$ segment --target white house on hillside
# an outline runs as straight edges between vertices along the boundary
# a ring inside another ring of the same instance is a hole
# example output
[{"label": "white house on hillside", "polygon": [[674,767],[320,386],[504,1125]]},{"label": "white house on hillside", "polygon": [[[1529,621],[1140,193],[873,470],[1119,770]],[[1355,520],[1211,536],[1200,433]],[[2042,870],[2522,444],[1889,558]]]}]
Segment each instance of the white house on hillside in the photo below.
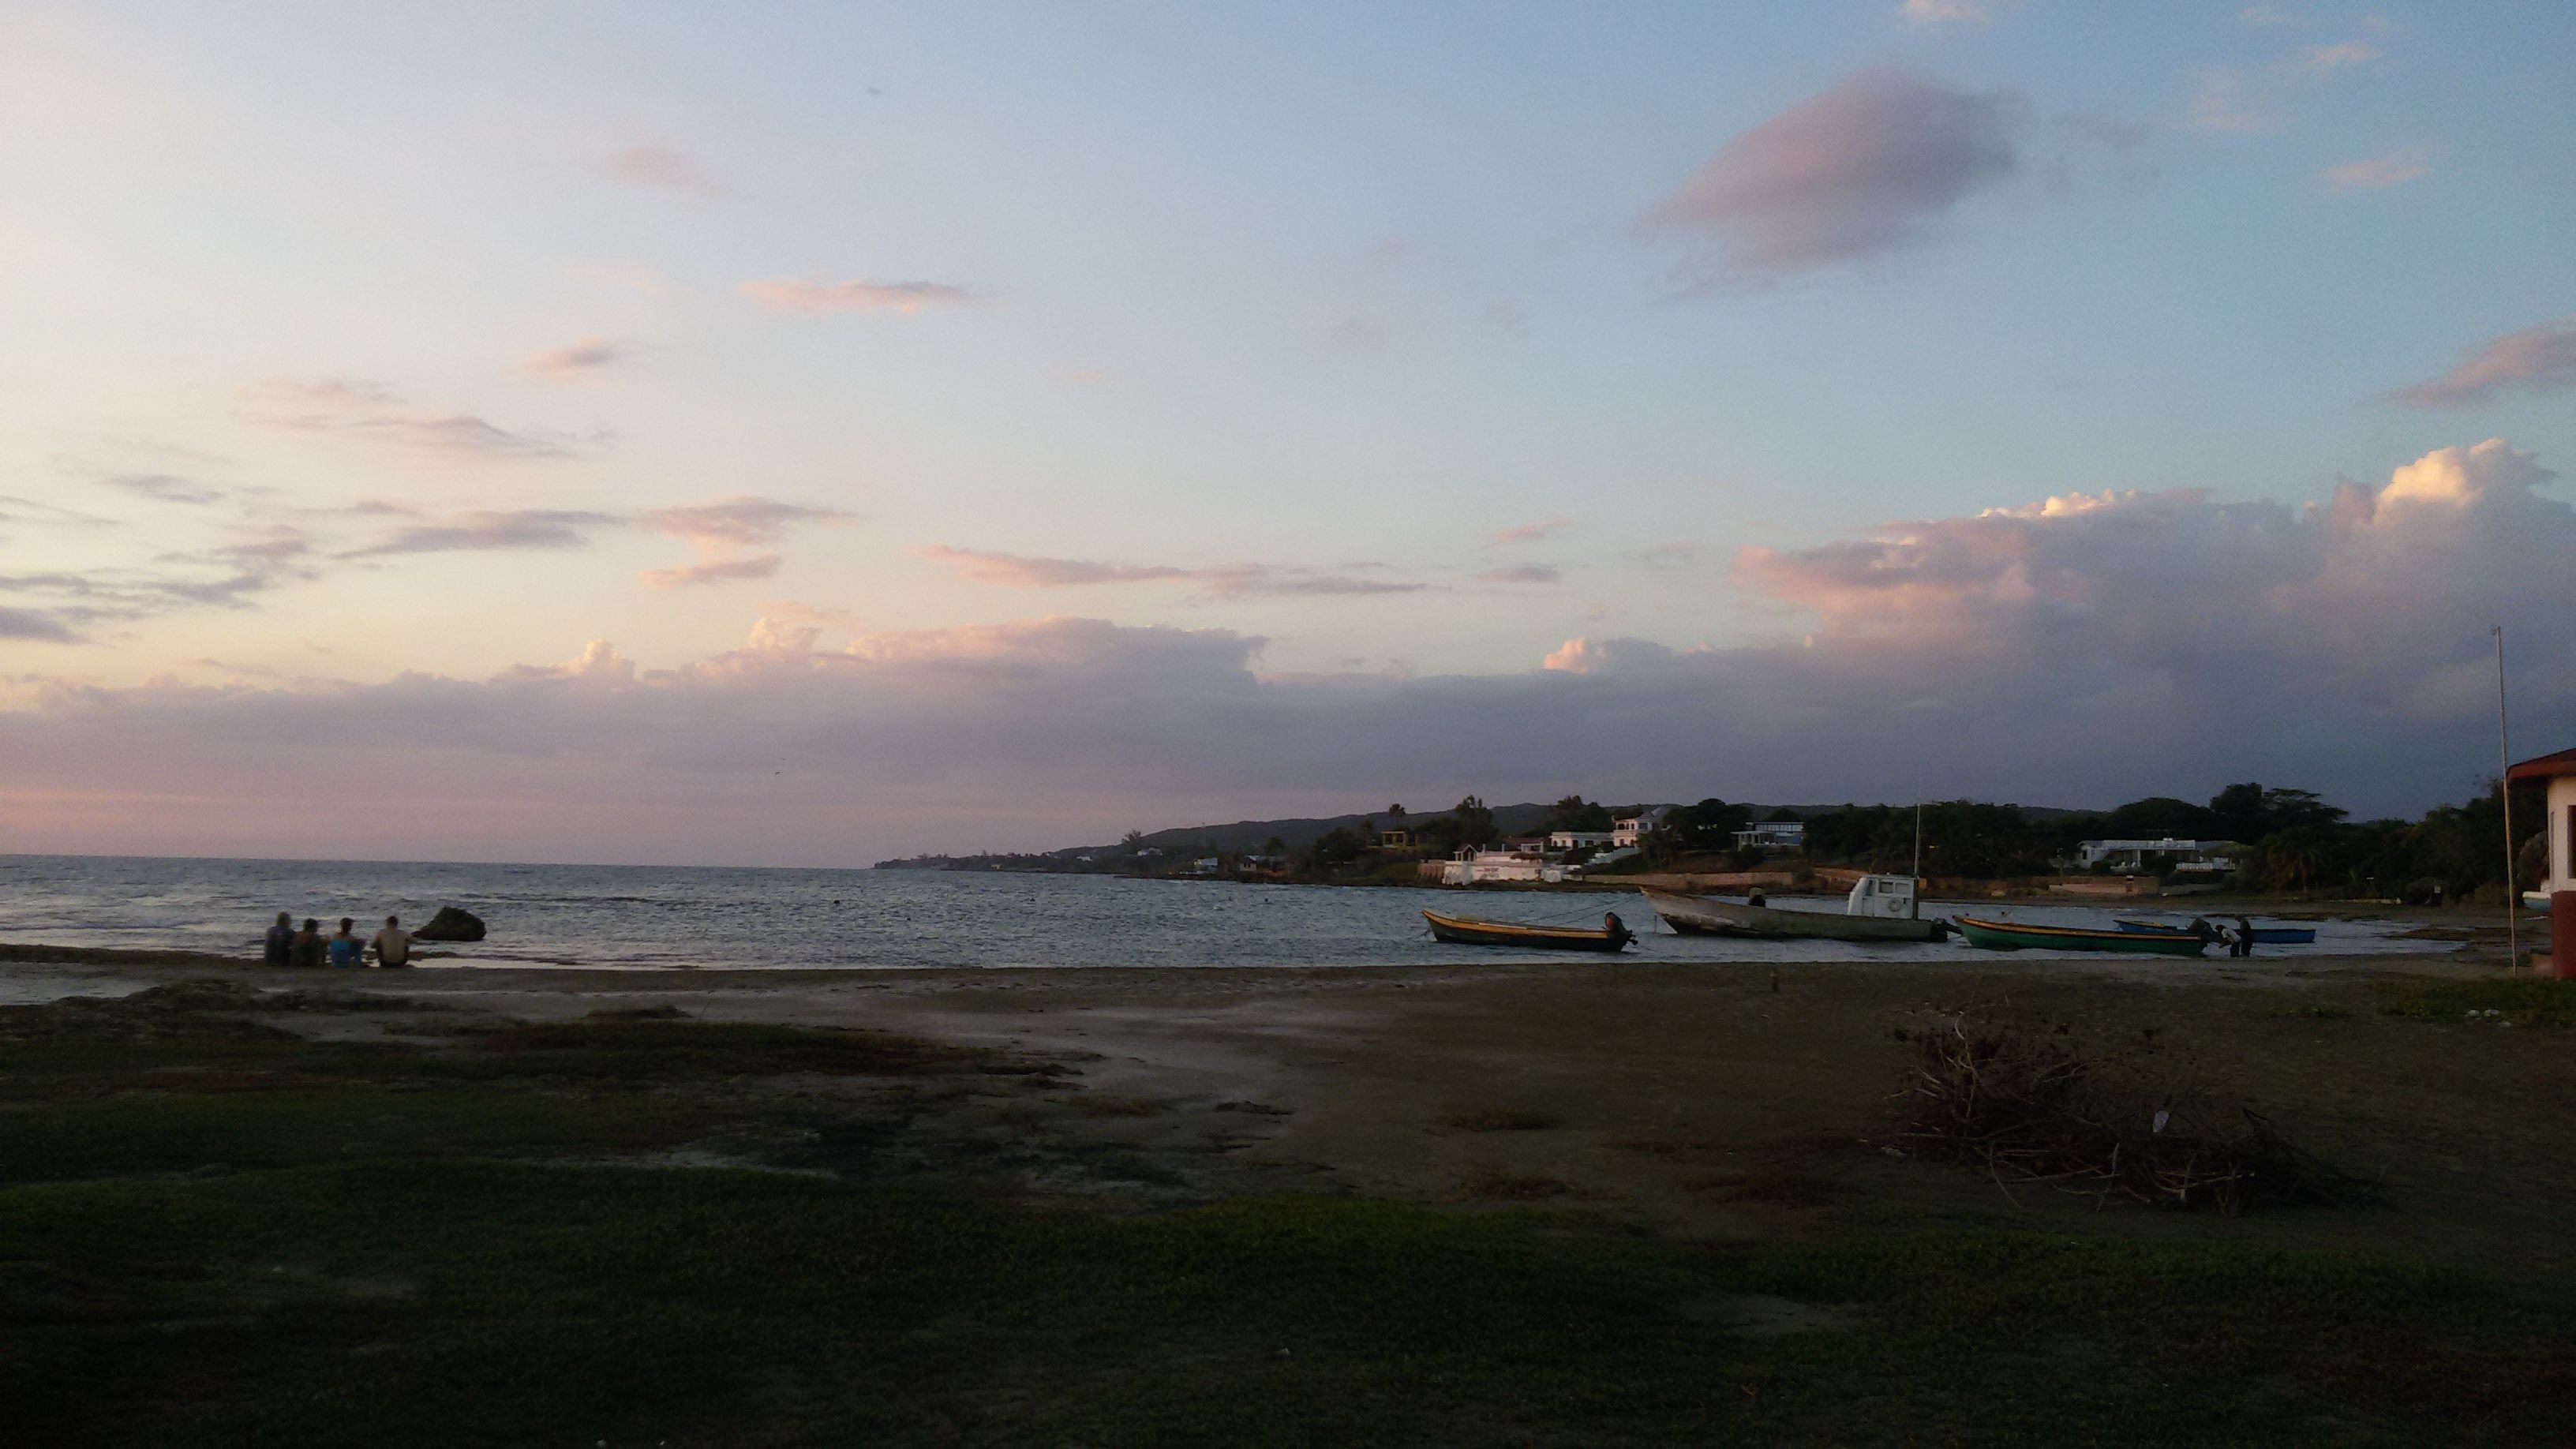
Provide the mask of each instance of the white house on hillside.
[{"label": "white house on hillside", "polygon": [[2082,841],[2078,859],[2079,866],[2088,869],[2107,863],[2114,873],[2132,874],[2165,869],[2195,873],[2222,874],[2233,869],[2235,863],[2225,852],[2230,842],[2161,838],[2153,839],[2105,839]]},{"label": "white house on hillside", "polygon": [[1645,807],[1639,815],[1615,820],[1612,841],[1614,848],[1626,849],[1637,847],[1641,837],[1658,829],[1670,810],[1669,806]]},{"label": "white house on hillside", "polygon": [[1803,848],[1805,823],[1801,821],[1774,821],[1756,823],[1733,834],[1738,849],[1781,850],[1797,850]]}]

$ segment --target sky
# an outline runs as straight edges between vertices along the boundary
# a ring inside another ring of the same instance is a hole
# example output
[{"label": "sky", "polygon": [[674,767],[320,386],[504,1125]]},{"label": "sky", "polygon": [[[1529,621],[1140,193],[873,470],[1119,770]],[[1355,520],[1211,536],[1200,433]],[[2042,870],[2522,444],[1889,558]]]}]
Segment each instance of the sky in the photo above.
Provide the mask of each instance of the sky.
[{"label": "sky", "polygon": [[2380,816],[2464,798],[2496,771],[2496,625],[2520,757],[2576,743],[2576,21],[2560,3],[2084,6],[2068,0],[1860,0],[1738,5],[46,5],[0,9],[0,851],[798,865],[1100,842],[1131,828],[1486,799],[2003,800],[2081,808],[2259,778]]}]

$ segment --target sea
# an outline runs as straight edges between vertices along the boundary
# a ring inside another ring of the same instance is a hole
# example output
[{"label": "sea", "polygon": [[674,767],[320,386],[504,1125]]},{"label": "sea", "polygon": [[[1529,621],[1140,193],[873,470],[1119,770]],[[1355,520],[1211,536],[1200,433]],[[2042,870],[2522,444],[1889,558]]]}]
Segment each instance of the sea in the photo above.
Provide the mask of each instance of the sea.
[{"label": "sea", "polygon": [[[297,919],[355,917],[364,935],[390,913],[415,927],[449,904],[477,914],[489,928],[484,942],[430,947],[455,954],[421,962],[436,969],[541,965],[609,970],[718,970],[754,968],[1311,967],[1602,957],[1442,945],[1429,937],[1422,910],[1535,923],[1595,922],[1614,909],[1642,939],[1623,959],[1733,961],[1996,959],[1963,943],[1871,945],[1824,941],[1769,942],[1672,935],[1633,894],[1321,886],[979,872],[308,861],[0,855],[0,942],[255,954],[262,931],[281,909]],[[2397,938],[2406,922],[2327,919],[2314,945],[2259,948],[2267,956],[2446,951],[2451,944]],[[2023,921],[2109,927],[2113,912],[2099,905],[1961,906],[1930,902],[1927,915],[1964,910]],[[1839,911],[1840,899],[1773,896],[1776,906]],[[2187,912],[2121,911],[2180,922]],[[2201,964],[2224,967],[2223,950]]]}]

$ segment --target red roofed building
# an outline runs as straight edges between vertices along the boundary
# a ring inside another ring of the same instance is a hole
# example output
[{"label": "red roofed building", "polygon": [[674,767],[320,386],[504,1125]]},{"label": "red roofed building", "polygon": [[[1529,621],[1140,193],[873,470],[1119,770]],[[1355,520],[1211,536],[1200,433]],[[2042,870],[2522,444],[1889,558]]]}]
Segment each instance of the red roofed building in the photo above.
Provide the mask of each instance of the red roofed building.
[{"label": "red roofed building", "polygon": [[2549,844],[2544,866],[2546,878],[2539,888],[2545,893],[2576,892],[2576,748],[2513,764],[2507,775],[2512,782],[2545,781]]},{"label": "red roofed building", "polygon": [[2548,840],[2541,891],[2549,898],[2554,973],[2562,977],[2576,976],[2576,749],[2568,749],[2512,765],[2506,773],[2510,782],[2545,781]]}]

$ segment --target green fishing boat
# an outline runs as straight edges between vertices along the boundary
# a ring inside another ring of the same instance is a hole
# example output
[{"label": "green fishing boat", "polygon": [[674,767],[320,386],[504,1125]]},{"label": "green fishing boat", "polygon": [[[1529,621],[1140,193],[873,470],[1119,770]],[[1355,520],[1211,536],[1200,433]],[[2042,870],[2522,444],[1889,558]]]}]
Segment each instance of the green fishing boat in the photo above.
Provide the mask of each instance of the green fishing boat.
[{"label": "green fishing boat", "polygon": [[2110,930],[1985,920],[1961,915],[1953,920],[1968,945],[1995,950],[2043,949],[2153,954],[2175,956],[2200,956],[2210,942],[2196,934]]}]

